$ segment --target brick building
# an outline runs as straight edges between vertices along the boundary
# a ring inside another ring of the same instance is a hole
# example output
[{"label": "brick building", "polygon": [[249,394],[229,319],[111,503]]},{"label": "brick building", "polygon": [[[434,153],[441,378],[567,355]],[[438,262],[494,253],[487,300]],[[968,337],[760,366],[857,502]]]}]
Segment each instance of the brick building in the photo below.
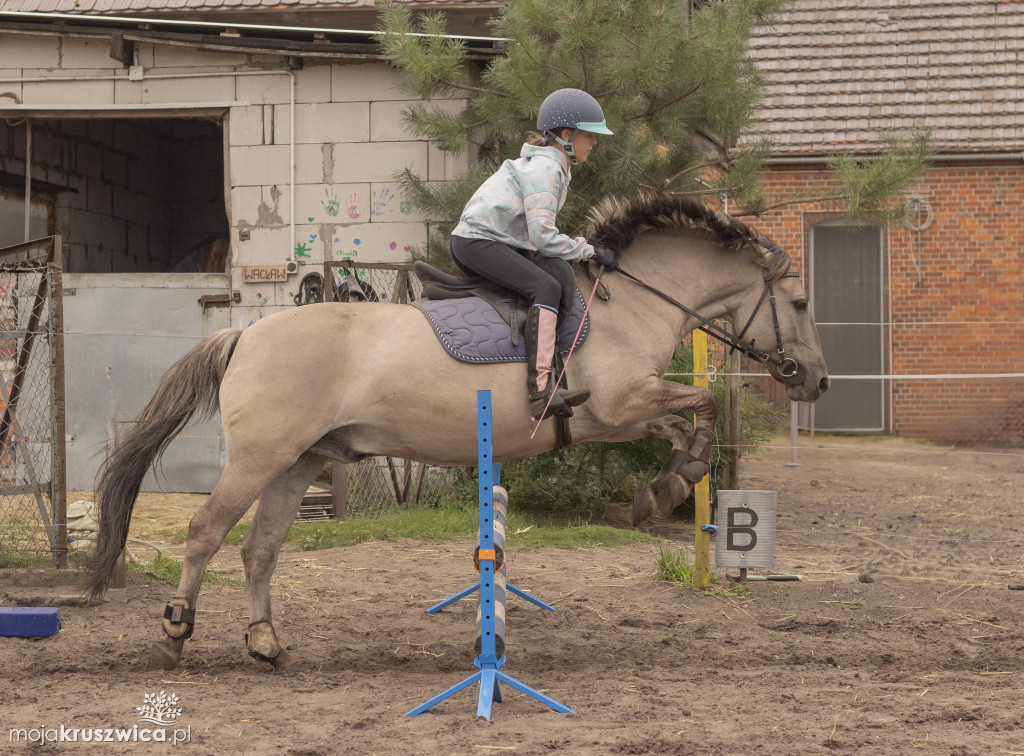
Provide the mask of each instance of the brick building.
[{"label": "brick building", "polygon": [[[842,150],[869,157],[877,154],[886,130],[931,128],[936,154],[934,163],[906,199],[911,203],[911,226],[842,228],[823,202],[772,209],[757,225],[797,256],[811,293],[830,369],[834,375],[908,376],[902,379],[839,378],[814,410],[813,424],[821,430],[889,432],[963,444],[1022,445],[1024,437],[1024,335],[1024,51],[1024,3],[945,0],[833,2],[797,0],[773,27],[760,31],[752,51],[771,83],[757,127],[771,136],[777,147],[765,185],[769,193],[826,193],[829,183],[824,156]],[[923,377],[997,374],[992,378]]]}]

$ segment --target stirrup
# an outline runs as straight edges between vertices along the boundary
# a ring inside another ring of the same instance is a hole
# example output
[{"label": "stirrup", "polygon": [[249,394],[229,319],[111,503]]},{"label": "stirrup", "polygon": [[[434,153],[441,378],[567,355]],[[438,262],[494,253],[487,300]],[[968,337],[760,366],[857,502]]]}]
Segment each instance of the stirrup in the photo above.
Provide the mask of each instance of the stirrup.
[{"label": "stirrup", "polygon": [[556,390],[545,413],[544,411],[550,394],[546,393],[537,398],[531,397],[531,420],[536,422],[543,411],[544,415],[541,420],[553,417],[568,419],[574,415],[572,407],[580,405],[589,399],[591,392],[587,389],[579,389],[575,390]]}]

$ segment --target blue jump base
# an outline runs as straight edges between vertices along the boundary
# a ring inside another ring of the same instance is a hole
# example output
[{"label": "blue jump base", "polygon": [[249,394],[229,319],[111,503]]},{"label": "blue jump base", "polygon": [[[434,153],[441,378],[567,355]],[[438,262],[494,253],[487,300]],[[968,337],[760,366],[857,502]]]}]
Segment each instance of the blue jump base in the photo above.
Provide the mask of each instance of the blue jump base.
[{"label": "blue jump base", "polygon": [[56,635],[60,631],[61,624],[60,609],[55,607],[0,607],[0,637],[47,637]]},{"label": "blue jump base", "polygon": [[[495,601],[495,561],[484,557],[485,553],[494,549],[493,506],[493,487],[496,483],[496,468],[492,455],[491,391],[477,391],[477,415],[479,487],[480,581],[428,610],[433,613],[476,591],[480,592],[481,612],[481,649],[474,662],[479,671],[408,712],[406,716],[418,715],[475,683],[480,682],[477,715],[490,721],[493,702],[502,702],[501,682],[561,713],[576,713],[571,709],[499,670],[506,662],[506,656],[498,658],[496,654]],[[549,609],[553,608],[508,585],[515,594]]]}]

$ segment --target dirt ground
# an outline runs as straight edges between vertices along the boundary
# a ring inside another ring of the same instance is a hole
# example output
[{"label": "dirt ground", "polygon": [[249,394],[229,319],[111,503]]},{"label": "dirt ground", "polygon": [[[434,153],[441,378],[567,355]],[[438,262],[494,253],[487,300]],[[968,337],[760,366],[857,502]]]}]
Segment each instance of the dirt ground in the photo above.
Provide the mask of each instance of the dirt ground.
[{"label": "dirt ground", "polygon": [[[775,573],[802,573],[803,583],[752,583],[747,596],[697,595],[654,579],[658,547],[516,553],[514,533],[509,535],[509,580],[557,606],[551,614],[509,597],[507,672],[577,710],[575,715],[558,714],[507,687],[490,723],[476,717],[475,685],[417,718],[402,714],[474,672],[472,645],[475,602],[469,599],[433,617],[424,608],[473,581],[468,545],[372,544],[315,552],[284,552],[274,582],[277,629],[284,644],[306,662],[295,676],[279,676],[247,656],[242,638],[248,620],[245,590],[231,585],[211,588],[202,595],[196,630],[178,671],[151,670],[145,662],[171,588],[130,574],[128,588],[95,608],[64,606],[59,636],[40,640],[0,638],[0,753],[36,753],[36,746],[10,744],[11,728],[132,728],[147,694],[177,694],[182,713],[172,726],[190,731],[188,744],[53,744],[42,753],[119,752],[221,754],[591,754],[1024,754],[1024,594],[1006,586],[1024,581],[1023,451],[963,450],[889,438],[802,437],[797,468],[783,439],[743,465],[741,487],[780,491]],[[202,497],[143,497],[133,527],[140,536],[185,522]],[[38,575],[0,573],[5,605],[45,595]],[[675,521],[654,525],[670,549],[692,548],[691,525]],[[225,547],[214,561],[214,570],[238,578],[242,573],[237,548]]]}]

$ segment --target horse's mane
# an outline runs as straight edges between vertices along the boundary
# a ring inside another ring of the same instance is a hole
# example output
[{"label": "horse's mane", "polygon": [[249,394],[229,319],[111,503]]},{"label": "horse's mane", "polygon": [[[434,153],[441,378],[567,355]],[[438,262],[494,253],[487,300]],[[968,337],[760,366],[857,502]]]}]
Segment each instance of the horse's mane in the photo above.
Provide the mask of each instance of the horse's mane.
[{"label": "horse's mane", "polygon": [[608,198],[599,202],[591,212],[586,236],[591,243],[609,247],[617,251],[625,250],[638,236],[648,232],[663,230],[682,230],[704,238],[710,238],[729,250],[748,248],[753,255],[755,262],[773,275],[782,274],[790,264],[790,255],[768,238],[736,219],[698,202],[667,193],[642,192],[628,200]]}]

